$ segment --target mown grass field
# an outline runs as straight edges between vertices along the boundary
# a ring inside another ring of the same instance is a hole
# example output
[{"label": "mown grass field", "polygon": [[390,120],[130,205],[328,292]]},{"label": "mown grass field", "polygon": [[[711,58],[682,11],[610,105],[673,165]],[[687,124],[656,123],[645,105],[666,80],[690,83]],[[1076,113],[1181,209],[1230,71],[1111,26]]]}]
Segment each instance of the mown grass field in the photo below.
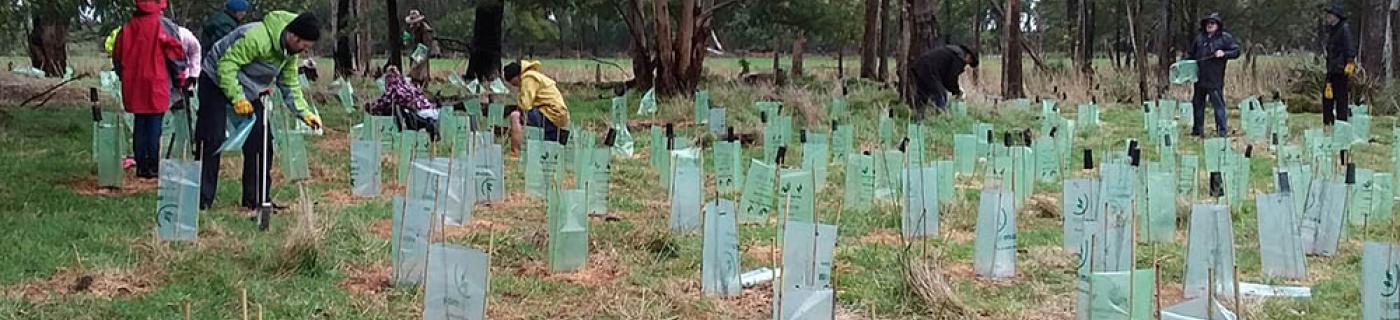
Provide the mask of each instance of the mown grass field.
[{"label": "mown grass field", "polygon": [[[200,240],[194,243],[164,243],[154,240],[155,184],[128,177],[129,195],[91,195],[95,172],[90,153],[91,126],[86,104],[54,104],[35,109],[0,105],[7,114],[0,122],[0,233],[0,294],[0,318],[41,319],[181,318],[187,307],[193,319],[239,319],[244,289],[255,313],[260,309],[268,319],[418,319],[422,306],[422,291],[389,287],[389,193],[371,200],[349,197],[347,129],[358,120],[333,102],[327,80],[312,89],[328,126],[324,136],[308,138],[313,179],[304,186],[329,232],[311,263],[288,258],[283,252],[291,215],[279,215],[268,232],[259,232],[243,210],[237,209],[239,157],[226,157],[218,203],[200,215]],[[733,300],[702,297],[699,292],[701,237],[667,234],[667,194],[656,172],[647,164],[648,128],[636,126],[631,129],[638,141],[635,159],[614,158],[609,207],[623,222],[590,221],[590,264],[575,275],[547,273],[544,201],[526,195],[514,155],[506,159],[509,195],[503,203],[477,208],[477,222],[465,227],[447,227],[441,239],[492,251],[490,319],[752,319],[769,317],[769,286],[749,289]],[[840,318],[906,319],[931,317],[904,281],[900,256],[926,248],[938,251],[955,290],[980,319],[1070,319],[1075,306],[1075,258],[1061,250],[1061,220],[1027,211],[1018,217],[1018,276],[1008,280],[979,280],[970,269],[978,181],[971,177],[960,179],[958,191],[966,204],[944,210],[942,236],[906,247],[899,239],[899,207],[885,202],[869,213],[838,212],[844,166],[833,165],[828,187],[818,195],[819,220],[832,224],[840,217],[834,279]],[[1360,243],[1366,239],[1395,239],[1384,225],[1367,232],[1350,232],[1337,258],[1308,257],[1309,280],[1285,283],[1312,286],[1314,298],[1306,300],[1245,300],[1246,317],[1274,319],[1350,319],[1359,317]],[[751,102],[765,96],[782,99],[798,123],[823,132],[830,86],[777,89],[761,86],[710,84],[713,103],[729,107],[729,122],[743,132],[756,132],[759,120]],[[952,159],[952,134],[969,132],[976,121],[993,123],[996,131],[1035,126],[1034,114],[976,102],[969,118],[939,117],[929,122],[931,158]],[[1144,138],[1140,108],[1109,104],[1103,108],[1103,127],[1096,133],[1079,132],[1074,148],[1093,148],[1098,155],[1130,138]],[[1138,245],[1136,258],[1141,268],[1159,264],[1164,306],[1178,302],[1184,265],[1184,230],[1173,245]],[[849,96],[860,150],[875,148],[877,115],[883,107],[895,105],[893,92],[857,85]],[[1261,276],[1254,205],[1234,213],[1236,260],[1243,281],[1277,283]],[[1391,152],[1393,117],[1376,117],[1371,142],[1352,149],[1358,166],[1395,173]],[[567,87],[574,122],[599,133],[604,130],[609,104],[602,89]],[[775,228],[771,224],[740,227],[743,270],[769,265]],[[1271,190],[1272,153],[1257,147],[1251,174],[1253,193]],[[691,122],[689,101],[662,102],[657,121]],[[1288,120],[1295,137],[1322,122],[1317,114],[1296,114]],[[299,188],[280,182],[273,198],[290,203],[297,198]],[[1059,184],[1038,184],[1034,198],[1058,198]],[[1186,139],[1179,153],[1201,154],[1201,140]],[[359,81],[360,100],[373,97],[373,83]],[[82,276],[92,276],[92,285],[81,291],[73,288]],[[681,135],[698,138],[700,129],[682,125]],[[761,154],[758,146],[746,145],[745,158]],[[1144,148],[1148,160],[1157,158],[1154,148]],[[638,94],[632,93],[628,104],[635,108]],[[707,181],[706,194],[713,194],[713,181]],[[1066,105],[1066,117],[1072,119],[1073,107]],[[1184,211],[1177,228],[1185,230]],[[633,116],[633,122],[654,118]]]}]

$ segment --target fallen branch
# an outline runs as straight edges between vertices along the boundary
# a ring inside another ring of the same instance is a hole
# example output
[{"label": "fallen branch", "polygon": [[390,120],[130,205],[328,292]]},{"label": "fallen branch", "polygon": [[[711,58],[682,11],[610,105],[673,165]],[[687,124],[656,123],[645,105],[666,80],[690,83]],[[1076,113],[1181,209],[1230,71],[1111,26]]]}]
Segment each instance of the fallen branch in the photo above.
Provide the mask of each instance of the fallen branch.
[{"label": "fallen branch", "polygon": [[70,83],[90,76],[90,73],[83,73],[54,85],[39,94],[29,97],[20,104],[19,107],[24,107],[34,100],[44,96],[44,99],[38,104],[33,107],[37,108],[42,106],[52,98],[52,94],[58,89]]}]

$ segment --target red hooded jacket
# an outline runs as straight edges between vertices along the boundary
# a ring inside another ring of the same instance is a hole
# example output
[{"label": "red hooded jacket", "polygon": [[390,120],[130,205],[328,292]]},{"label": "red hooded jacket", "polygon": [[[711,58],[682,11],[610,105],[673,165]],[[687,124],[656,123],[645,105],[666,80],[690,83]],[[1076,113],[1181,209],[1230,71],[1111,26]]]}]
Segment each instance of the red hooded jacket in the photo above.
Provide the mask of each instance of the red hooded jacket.
[{"label": "red hooded jacket", "polygon": [[168,19],[164,18],[161,11],[166,7],[166,0],[138,0],[136,4],[137,11],[132,18],[122,29],[116,40],[112,55],[114,67],[122,83],[122,98],[126,111],[137,114],[153,114],[166,112],[169,108],[172,88],[183,82],[184,58],[184,49],[179,40],[176,25]]}]

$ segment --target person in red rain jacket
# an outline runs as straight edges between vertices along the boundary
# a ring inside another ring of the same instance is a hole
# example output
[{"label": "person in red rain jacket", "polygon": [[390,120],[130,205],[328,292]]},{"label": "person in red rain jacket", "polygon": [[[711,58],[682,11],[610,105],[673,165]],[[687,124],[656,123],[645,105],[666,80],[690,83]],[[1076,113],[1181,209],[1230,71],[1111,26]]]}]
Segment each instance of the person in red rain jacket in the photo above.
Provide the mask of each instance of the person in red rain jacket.
[{"label": "person in red rain jacket", "polygon": [[116,39],[112,54],[114,68],[122,83],[122,101],[126,111],[135,114],[133,152],[137,168],[137,176],[143,178],[154,178],[158,176],[161,128],[163,115],[169,109],[173,88],[185,85],[187,76],[183,74],[186,67],[185,52],[178,35],[178,25],[163,16],[162,11],[166,6],[166,0],[136,0],[136,10],[131,20],[123,26]]}]

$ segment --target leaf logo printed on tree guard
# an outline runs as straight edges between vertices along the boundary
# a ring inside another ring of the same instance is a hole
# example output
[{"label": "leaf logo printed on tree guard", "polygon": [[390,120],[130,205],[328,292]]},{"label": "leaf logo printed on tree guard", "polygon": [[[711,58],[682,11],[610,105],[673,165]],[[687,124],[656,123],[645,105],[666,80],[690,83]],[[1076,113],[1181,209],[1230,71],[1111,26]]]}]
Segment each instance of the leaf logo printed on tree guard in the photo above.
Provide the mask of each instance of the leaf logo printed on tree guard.
[{"label": "leaf logo printed on tree guard", "polygon": [[176,213],[178,206],[177,204],[170,203],[159,206],[158,211],[158,216],[162,224],[173,224],[175,219]]},{"label": "leaf logo printed on tree guard", "polygon": [[1080,197],[1076,198],[1074,208],[1070,213],[1077,216],[1082,216],[1086,214],[1088,208],[1086,196],[1081,194]]},{"label": "leaf logo printed on tree guard", "polygon": [[1397,287],[1400,287],[1400,284],[1396,283],[1400,280],[1396,278],[1400,275],[1400,264],[1391,264],[1385,272],[1382,282],[1382,290],[1381,295],[1388,298],[1394,296],[1397,292]]}]

